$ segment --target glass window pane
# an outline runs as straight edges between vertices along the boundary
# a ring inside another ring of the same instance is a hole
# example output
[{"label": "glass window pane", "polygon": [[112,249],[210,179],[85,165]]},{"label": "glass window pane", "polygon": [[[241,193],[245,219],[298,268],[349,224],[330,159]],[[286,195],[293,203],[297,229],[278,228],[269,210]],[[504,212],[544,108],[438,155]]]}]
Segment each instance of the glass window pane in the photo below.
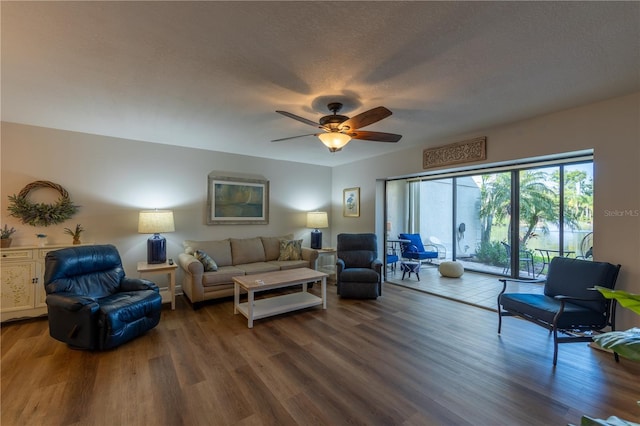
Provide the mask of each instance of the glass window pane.
[{"label": "glass window pane", "polygon": [[523,278],[529,278],[546,273],[550,259],[560,254],[559,247],[560,236],[559,227],[560,210],[559,203],[559,166],[524,170],[520,171],[519,204],[520,210],[518,239],[521,259],[520,264],[519,276]]},{"label": "glass window pane", "polygon": [[510,270],[508,258],[508,233],[510,214],[511,181],[510,172],[476,175],[458,179],[457,192],[456,227],[454,231],[457,243],[456,248],[456,259],[462,261],[466,269],[506,275]]},{"label": "glass window pane", "polygon": [[446,259],[451,259],[453,246],[452,231],[452,214],[453,204],[452,187],[453,179],[440,179],[442,180],[423,181],[420,187],[420,218],[419,227],[417,231],[421,236],[425,249],[429,251],[438,250],[438,260],[434,263]]},{"label": "glass window pane", "polygon": [[565,255],[589,260],[593,260],[593,162],[570,165],[564,167],[564,247]]}]

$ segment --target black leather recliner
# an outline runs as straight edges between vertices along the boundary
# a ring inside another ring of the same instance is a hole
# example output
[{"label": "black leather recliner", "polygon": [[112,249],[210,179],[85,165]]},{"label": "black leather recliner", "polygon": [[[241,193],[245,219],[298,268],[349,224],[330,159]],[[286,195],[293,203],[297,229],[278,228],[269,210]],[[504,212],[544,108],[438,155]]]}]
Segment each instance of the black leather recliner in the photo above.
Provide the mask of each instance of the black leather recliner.
[{"label": "black leather recliner", "polygon": [[382,264],[377,255],[377,238],[375,234],[338,234],[337,239],[337,293],[344,298],[376,298],[382,294]]},{"label": "black leather recliner", "polygon": [[125,277],[119,253],[113,245],[95,245],[74,247],[48,252],[46,257],[44,281],[50,334],[53,338],[66,343],[73,348],[95,350],[108,350],[127,342],[155,327],[159,322],[161,313],[162,299],[156,284],[148,280]]}]

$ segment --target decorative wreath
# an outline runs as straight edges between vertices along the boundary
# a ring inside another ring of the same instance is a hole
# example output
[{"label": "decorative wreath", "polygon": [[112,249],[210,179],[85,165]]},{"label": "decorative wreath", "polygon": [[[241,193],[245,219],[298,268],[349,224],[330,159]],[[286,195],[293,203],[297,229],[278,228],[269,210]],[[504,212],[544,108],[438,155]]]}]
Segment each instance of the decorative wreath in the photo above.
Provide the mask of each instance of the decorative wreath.
[{"label": "decorative wreath", "polygon": [[[49,181],[35,181],[24,187],[17,196],[13,195],[8,197],[10,202],[8,209],[11,216],[21,219],[22,223],[34,226],[47,226],[64,222],[73,216],[78,211],[78,206],[74,205],[71,200],[67,191],[61,186]],[[61,196],[55,204],[35,203],[29,201],[27,197],[31,190],[38,188],[51,188],[57,190]]]}]

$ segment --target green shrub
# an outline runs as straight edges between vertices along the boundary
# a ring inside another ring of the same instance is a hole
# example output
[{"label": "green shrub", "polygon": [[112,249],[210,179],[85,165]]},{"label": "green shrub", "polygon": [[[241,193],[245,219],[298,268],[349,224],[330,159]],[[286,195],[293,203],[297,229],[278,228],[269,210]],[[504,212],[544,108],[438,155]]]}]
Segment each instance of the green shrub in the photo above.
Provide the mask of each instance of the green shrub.
[{"label": "green shrub", "polygon": [[508,262],[506,251],[504,247],[500,242],[493,241],[488,243],[481,243],[478,248],[476,254],[476,258],[481,262],[487,265],[496,266],[506,266]]}]

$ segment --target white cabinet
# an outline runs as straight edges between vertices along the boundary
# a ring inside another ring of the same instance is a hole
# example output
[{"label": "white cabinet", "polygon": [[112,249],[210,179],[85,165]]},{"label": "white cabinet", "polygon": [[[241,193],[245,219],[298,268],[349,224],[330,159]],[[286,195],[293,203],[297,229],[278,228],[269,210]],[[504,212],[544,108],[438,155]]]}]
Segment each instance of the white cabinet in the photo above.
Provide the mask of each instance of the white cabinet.
[{"label": "white cabinet", "polygon": [[69,245],[55,245],[43,247],[28,246],[0,249],[0,321],[41,316],[47,313],[45,300],[46,294],[44,283],[45,259],[47,252],[71,246]]}]

